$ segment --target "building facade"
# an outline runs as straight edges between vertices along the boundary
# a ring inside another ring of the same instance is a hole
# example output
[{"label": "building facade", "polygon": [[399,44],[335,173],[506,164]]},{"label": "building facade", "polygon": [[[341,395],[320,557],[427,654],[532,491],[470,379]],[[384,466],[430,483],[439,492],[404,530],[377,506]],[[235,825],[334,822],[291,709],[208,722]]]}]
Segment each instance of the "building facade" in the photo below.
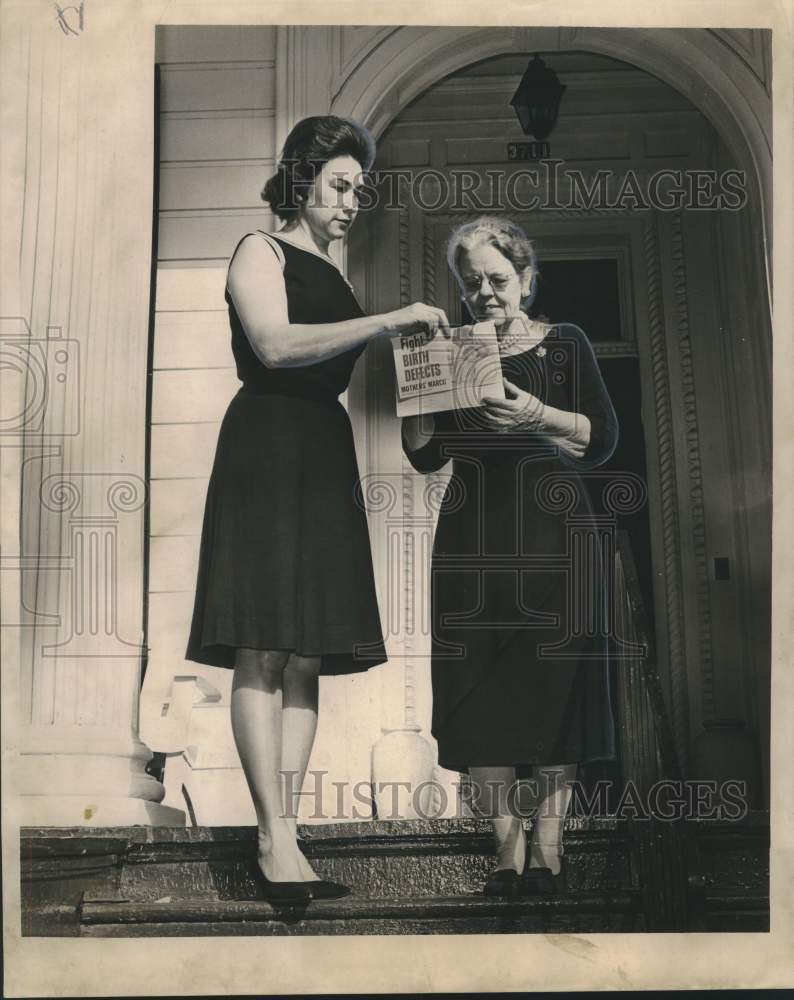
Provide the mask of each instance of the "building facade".
[{"label": "building facade", "polygon": [[[529,55],[541,53],[567,87],[550,153],[591,182],[600,169],[646,181],[660,170],[739,172],[747,198],[740,210],[715,212],[626,206],[574,211],[561,204],[544,211],[499,206],[526,227],[549,267],[608,260],[620,291],[620,330],[595,346],[602,365],[628,363],[638,385],[630,402],[642,427],[648,534],[645,556],[659,667],[679,759],[692,777],[745,780],[754,806],[768,805],[769,756],[771,520],[771,33],[758,30],[341,26],[159,27],[141,21],[112,32],[113,11],[91,11],[107,30],[66,33],[48,18],[19,25],[19,43],[7,51],[9,156],[17,183],[5,211],[11,271],[4,273],[3,342],[6,413],[2,443],[4,606],[20,612],[3,623],[4,660],[20,669],[3,680],[20,721],[13,767],[23,826],[94,826],[253,823],[228,728],[228,673],[184,662],[204,493],[220,417],[237,384],[229,350],[223,287],[228,257],[243,232],[273,225],[258,196],[292,124],[308,114],[346,114],[369,126],[379,143],[379,169],[433,172],[437,184],[466,170],[475,182],[519,169],[507,162],[506,143],[523,139],[508,102]],[[425,575],[440,477],[428,484],[405,471],[384,352],[378,344],[362,359],[345,401],[354,424],[390,663],[366,675],[324,679],[317,746],[310,768],[347,787],[335,815],[315,815],[311,793],[301,809],[304,820],[354,818],[354,784],[431,777],[451,789],[452,776],[436,770],[429,720]],[[444,256],[445,235],[476,206],[442,199],[435,205],[410,203],[360,219],[341,263],[373,312],[425,299],[458,314]],[[115,66],[118,87],[110,102],[92,66]],[[147,766],[153,751],[165,756],[165,773]]]}]

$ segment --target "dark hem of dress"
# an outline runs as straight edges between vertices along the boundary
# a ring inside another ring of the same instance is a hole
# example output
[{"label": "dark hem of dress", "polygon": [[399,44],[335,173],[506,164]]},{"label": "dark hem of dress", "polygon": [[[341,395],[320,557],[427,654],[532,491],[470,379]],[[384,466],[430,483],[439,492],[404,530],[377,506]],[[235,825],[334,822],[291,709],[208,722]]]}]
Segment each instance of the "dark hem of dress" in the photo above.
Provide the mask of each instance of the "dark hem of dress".
[{"label": "dark hem of dress", "polygon": [[293,653],[306,658],[320,657],[322,661],[320,676],[364,672],[375,666],[387,662],[388,658],[383,644],[370,643],[362,644],[362,649],[366,649],[367,653],[352,651],[348,648],[340,650],[305,650],[289,645],[283,645],[276,643],[264,645],[253,643],[236,645],[220,642],[203,644],[196,648],[190,648],[185,655],[185,660],[206,665],[234,670],[236,652],[238,648],[253,649],[265,651]]},{"label": "dark hem of dress", "polygon": [[472,767],[508,767],[516,769],[516,778],[528,777],[533,768],[575,765],[579,767],[599,762],[613,762],[617,760],[617,753],[613,751],[610,755],[605,753],[586,757],[575,761],[548,760],[544,759],[518,763],[513,762],[507,763],[503,761],[498,762],[460,765],[439,760],[438,767],[464,774],[468,774]]}]

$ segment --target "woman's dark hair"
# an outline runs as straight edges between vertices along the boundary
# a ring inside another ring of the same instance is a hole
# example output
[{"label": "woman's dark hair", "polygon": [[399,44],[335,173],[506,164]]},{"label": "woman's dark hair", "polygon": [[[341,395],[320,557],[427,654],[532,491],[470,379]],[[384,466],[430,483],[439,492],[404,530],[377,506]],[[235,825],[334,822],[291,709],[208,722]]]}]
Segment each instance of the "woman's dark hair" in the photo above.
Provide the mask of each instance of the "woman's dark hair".
[{"label": "woman's dark hair", "polygon": [[349,155],[359,162],[364,172],[371,168],[375,155],[375,143],[368,130],[352,120],[335,116],[314,116],[303,119],[296,124],[286,139],[276,172],[266,183],[261,196],[281,219],[288,220],[297,214],[301,200],[305,199],[321,169],[328,161],[338,156]]}]

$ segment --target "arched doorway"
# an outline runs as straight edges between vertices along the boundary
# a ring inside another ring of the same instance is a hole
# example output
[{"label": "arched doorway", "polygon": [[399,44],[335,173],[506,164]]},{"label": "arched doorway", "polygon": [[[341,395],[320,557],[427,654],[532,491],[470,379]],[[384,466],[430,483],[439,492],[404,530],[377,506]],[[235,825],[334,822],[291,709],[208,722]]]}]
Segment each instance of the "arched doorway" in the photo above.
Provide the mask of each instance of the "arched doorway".
[{"label": "arched doorway", "polygon": [[[628,460],[644,462],[649,486],[647,569],[657,627],[658,647],[679,754],[694,776],[748,779],[757,804],[765,800],[768,717],[768,604],[751,580],[769,580],[768,455],[753,454],[740,409],[754,427],[755,440],[769,441],[769,415],[764,389],[769,378],[763,235],[757,222],[764,212],[715,219],[702,213],[623,210],[523,212],[504,206],[537,237],[541,259],[560,275],[607,266],[616,285],[622,334],[595,346],[605,369],[614,368],[614,388],[633,384],[624,401],[636,442]],[[377,91],[364,59],[341,87],[332,110],[362,119],[380,134],[381,166],[414,171],[465,169],[479,176],[504,167],[506,137],[519,138],[506,106],[527,55],[539,49],[556,70],[590,81],[572,106],[569,89],[551,150],[592,177],[596,169],[651,171],[674,162],[686,169],[749,167],[748,204],[767,209],[768,148],[757,120],[747,123],[707,52],[715,39],[700,38],[702,60],[681,77],[673,45],[663,44],[664,32],[438,29],[410,41],[397,35],[414,29],[380,29],[371,51],[379,70]],[[404,657],[393,666],[392,692],[402,688],[405,701],[387,726],[428,726],[428,683],[421,627],[426,605],[422,576],[434,514],[423,500],[433,492],[407,486],[393,406],[387,343],[374,345],[349,397],[365,475],[382,484],[388,502],[372,510],[373,546],[387,618]],[[375,312],[424,298],[457,314],[455,294],[444,265],[443,238],[471,206],[443,204],[430,208],[409,198],[401,207],[372,214],[368,233],[362,225],[349,247],[349,270]],[[695,91],[694,78],[710,83],[710,121],[681,90]],[[734,242],[751,251],[749,271],[727,248]],[[412,595],[413,613],[396,595]],[[758,339],[747,350],[748,323]],[[662,82],[677,79],[680,90]]]},{"label": "arched doorway", "polygon": [[384,27],[374,29],[346,63],[343,58],[333,83],[332,113],[347,114],[365,123],[378,138],[402,109],[435,83],[476,62],[508,53],[579,51],[614,58],[649,73],[685,96],[710,120],[740,168],[746,171],[754,209],[758,211],[756,235],[765,251],[767,289],[771,286],[772,138],[771,71],[771,33],[748,30],[587,28],[539,28],[523,27],[469,28]]}]

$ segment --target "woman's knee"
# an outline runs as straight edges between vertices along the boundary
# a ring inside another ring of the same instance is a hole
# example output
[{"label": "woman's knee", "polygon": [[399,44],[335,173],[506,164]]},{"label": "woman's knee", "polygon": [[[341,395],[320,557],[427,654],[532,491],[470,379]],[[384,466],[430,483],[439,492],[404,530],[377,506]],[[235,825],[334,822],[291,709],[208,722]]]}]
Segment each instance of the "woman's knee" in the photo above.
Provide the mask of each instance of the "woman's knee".
[{"label": "woman's knee", "polygon": [[300,655],[296,653],[292,653],[289,658],[285,668],[286,672],[293,676],[298,676],[309,679],[318,677],[321,669],[321,657],[317,656],[308,657]]},{"label": "woman's knee", "polygon": [[279,679],[282,676],[290,657],[289,651],[279,650],[264,650],[241,647],[236,650],[235,659],[235,676],[252,675]]}]

